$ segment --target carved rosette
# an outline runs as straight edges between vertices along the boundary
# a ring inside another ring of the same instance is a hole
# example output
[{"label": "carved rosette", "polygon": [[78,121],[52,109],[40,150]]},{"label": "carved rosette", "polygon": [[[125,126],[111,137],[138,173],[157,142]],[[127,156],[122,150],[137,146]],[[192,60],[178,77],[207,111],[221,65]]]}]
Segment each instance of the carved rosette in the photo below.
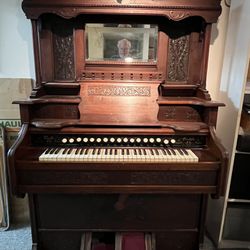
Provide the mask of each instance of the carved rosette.
[{"label": "carved rosette", "polygon": [[55,75],[55,79],[62,80],[72,80],[75,78],[74,69],[74,55],[73,36],[71,35],[65,36],[61,36],[56,34],[54,36],[54,45]]},{"label": "carved rosette", "polygon": [[179,38],[175,39],[169,39],[168,63],[168,67],[167,80],[170,81],[175,82],[182,81],[186,81],[188,76],[188,71],[189,51],[189,36],[187,35],[188,36],[183,36]]},{"label": "carved rosette", "polygon": [[124,87],[120,86],[95,86],[91,87],[88,87],[88,95],[105,96],[151,96],[151,91],[150,87],[143,86],[141,87],[128,86]]}]

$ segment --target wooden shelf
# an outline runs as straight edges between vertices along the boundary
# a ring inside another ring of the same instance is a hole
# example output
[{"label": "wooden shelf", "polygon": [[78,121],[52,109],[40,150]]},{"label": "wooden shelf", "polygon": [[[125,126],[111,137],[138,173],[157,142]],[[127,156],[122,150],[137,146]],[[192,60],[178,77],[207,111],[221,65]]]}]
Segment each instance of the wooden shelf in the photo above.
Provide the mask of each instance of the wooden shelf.
[{"label": "wooden shelf", "polygon": [[206,100],[196,97],[160,97],[157,101],[159,105],[197,105],[207,107],[214,107],[225,106],[223,103],[211,101]]}]

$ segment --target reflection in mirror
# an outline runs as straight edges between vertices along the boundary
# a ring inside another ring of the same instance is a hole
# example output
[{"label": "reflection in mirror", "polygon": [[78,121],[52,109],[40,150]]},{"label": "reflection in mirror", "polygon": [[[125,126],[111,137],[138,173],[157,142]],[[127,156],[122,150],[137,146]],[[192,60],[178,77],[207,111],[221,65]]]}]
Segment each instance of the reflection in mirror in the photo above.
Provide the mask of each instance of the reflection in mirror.
[{"label": "reflection in mirror", "polygon": [[156,25],[146,24],[100,24],[95,23],[91,24],[86,24],[85,28],[86,36],[86,61],[109,61],[134,62],[156,62],[157,48],[158,28]]}]

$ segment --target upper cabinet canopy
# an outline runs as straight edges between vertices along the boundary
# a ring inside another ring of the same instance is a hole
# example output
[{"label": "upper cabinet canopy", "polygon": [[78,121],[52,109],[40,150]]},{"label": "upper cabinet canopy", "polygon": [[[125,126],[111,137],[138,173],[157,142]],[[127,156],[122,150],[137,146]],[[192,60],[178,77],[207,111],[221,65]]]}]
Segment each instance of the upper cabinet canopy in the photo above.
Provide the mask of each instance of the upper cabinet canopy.
[{"label": "upper cabinet canopy", "polygon": [[143,0],[107,0],[103,1],[97,0],[45,0],[24,0],[22,6],[28,18],[32,19],[36,19],[41,15],[45,13],[51,13],[56,14],[64,18],[70,18],[75,17],[81,14],[103,14],[108,15],[112,14],[123,15],[136,15],[159,16],[164,16],[172,20],[177,21],[193,16],[202,16],[207,23],[212,23],[216,21],[221,12],[220,0]]},{"label": "upper cabinet canopy", "polygon": [[27,16],[32,22],[36,68],[36,78],[38,86],[48,82],[73,82],[105,80],[114,81],[158,81],[163,82],[167,85],[201,87],[205,88],[206,82],[207,65],[210,41],[212,23],[216,22],[221,12],[220,0],[108,0],[104,1],[98,0],[23,0],[22,7]]}]

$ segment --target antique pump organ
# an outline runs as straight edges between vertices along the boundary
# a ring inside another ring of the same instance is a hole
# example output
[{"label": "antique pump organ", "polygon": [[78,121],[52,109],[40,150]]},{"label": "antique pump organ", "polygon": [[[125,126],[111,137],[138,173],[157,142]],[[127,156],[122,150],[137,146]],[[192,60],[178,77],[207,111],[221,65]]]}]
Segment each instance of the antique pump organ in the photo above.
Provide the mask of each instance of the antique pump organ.
[{"label": "antique pump organ", "polygon": [[[24,0],[22,6],[27,18],[31,19],[33,34],[36,75],[36,85],[28,100],[20,100],[13,102],[20,105],[22,124],[19,138],[9,152],[9,169],[13,193],[17,195],[28,194],[31,218],[33,249],[85,249],[117,249],[194,250],[202,247],[207,201],[209,195],[216,199],[224,193],[227,162],[227,154],[216,137],[215,130],[218,107],[224,104],[212,101],[206,87],[207,62],[212,22],[216,22],[221,11],[220,0],[109,0],[105,1],[87,0]],[[135,247],[141,237],[146,244]]]}]

